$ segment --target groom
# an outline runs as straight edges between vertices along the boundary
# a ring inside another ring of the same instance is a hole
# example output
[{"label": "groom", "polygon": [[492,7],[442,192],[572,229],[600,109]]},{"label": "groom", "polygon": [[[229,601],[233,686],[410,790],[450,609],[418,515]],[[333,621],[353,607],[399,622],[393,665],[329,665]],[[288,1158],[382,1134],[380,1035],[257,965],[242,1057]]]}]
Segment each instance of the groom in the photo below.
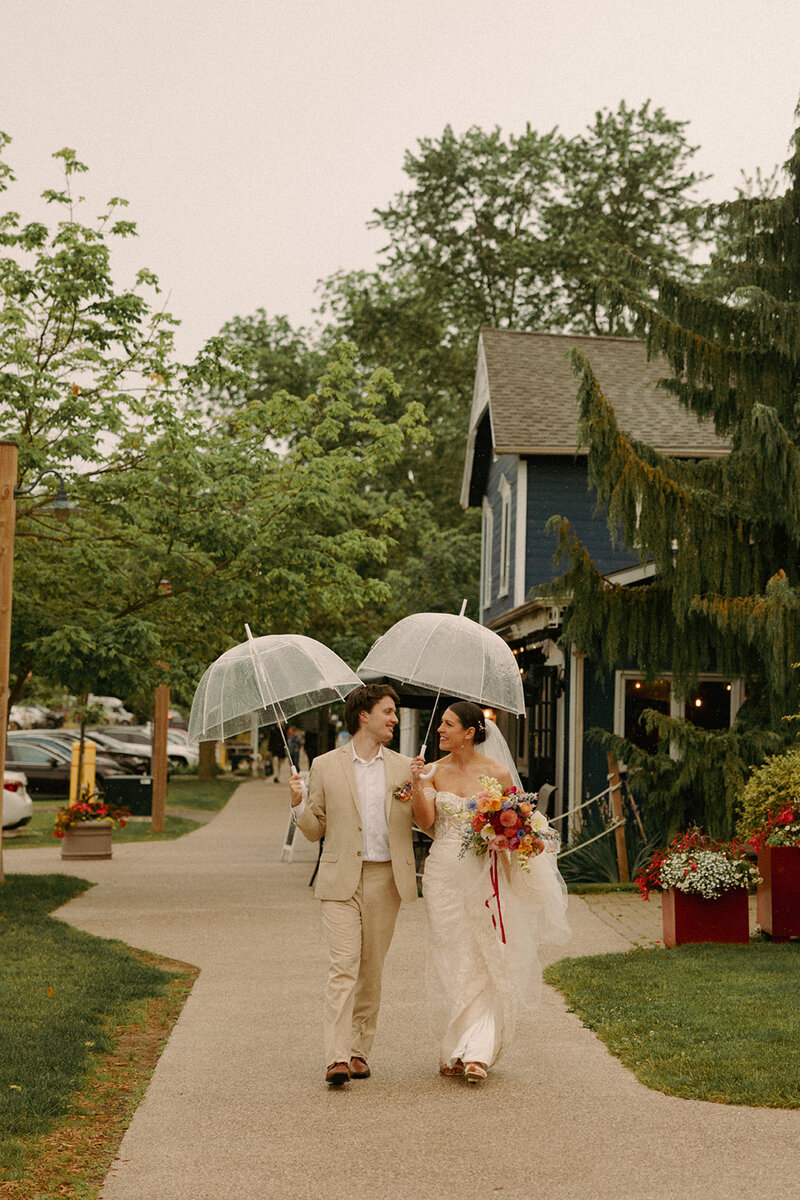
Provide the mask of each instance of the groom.
[{"label": "groom", "polygon": [[368,684],[356,688],[347,698],[343,716],[352,741],[313,760],[306,801],[300,775],[290,776],[293,821],[311,842],[324,838],[315,893],[321,901],[323,931],[327,942],[329,958],[323,1017],[327,1083],[338,1087],[352,1078],[369,1077],[368,1058],[376,1030],[384,959],[392,937],[400,903],[418,897],[412,837],[412,810],[409,797],[397,798],[394,791],[410,779],[410,759],[388,749],[397,722],[397,693],[388,685]]}]

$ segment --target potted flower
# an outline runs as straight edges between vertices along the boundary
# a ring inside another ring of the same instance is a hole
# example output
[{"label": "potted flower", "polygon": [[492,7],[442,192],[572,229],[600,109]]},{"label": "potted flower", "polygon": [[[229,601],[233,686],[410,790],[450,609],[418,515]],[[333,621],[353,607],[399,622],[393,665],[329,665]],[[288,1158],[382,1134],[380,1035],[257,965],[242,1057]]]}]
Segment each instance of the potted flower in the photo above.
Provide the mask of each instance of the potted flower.
[{"label": "potted flower", "polygon": [[758,882],[758,871],[747,855],[746,847],[735,841],[723,842],[712,839],[695,828],[675,838],[666,849],[656,852],[647,868],[636,879],[643,898],[648,901],[650,890],[662,891],[662,923],[664,945],[674,946],[690,942],[716,942],[747,943],[749,939],[748,887]]},{"label": "potted flower", "polygon": [[129,809],[108,804],[98,795],[86,795],[74,803],[58,809],[53,835],[62,840],[61,855],[62,859],[79,859],[112,858],[112,831],[115,826],[122,828],[126,825],[129,814]]},{"label": "potted flower", "polygon": [[783,805],[769,813],[765,821],[748,841],[758,853],[758,868],[761,879],[757,891],[757,919],[761,929],[778,941],[800,935],[800,799]]}]

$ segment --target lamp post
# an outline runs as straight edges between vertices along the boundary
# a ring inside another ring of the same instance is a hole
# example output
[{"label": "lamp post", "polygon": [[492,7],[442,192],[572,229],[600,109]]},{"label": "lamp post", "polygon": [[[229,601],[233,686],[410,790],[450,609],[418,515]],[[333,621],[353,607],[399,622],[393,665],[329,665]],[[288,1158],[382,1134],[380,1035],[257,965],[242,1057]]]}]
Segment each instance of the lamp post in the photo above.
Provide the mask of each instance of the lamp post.
[{"label": "lamp post", "polygon": [[[51,474],[58,478],[57,496],[50,506],[61,521],[66,520],[74,505],[69,502],[61,474],[53,469],[45,469],[27,489],[17,489],[18,457],[17,443],[6,439],[0,439],[0,762],[5,770],[8,712],[10,652],[16,503],[16,496],[29,494],[44,476]],[[3,788],[0,788],[0,883],[4,882],[2,847],[2,826]]]}]

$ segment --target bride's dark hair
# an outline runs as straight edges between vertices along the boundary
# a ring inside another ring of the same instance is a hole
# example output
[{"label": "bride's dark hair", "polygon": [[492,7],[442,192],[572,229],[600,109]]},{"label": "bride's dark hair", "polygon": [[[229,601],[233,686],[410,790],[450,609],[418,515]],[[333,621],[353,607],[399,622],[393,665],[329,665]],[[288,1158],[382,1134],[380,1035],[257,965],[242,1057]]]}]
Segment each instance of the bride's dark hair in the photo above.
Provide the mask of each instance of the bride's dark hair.
[{"label": "bride's dark hair", "polygon": [[475,728],[474,744],[480,744],[486,739],[486,730],[485,721],[482,710],[477,704],[467,701],[455,701],[446,706],[457,716],[464,729]]}]

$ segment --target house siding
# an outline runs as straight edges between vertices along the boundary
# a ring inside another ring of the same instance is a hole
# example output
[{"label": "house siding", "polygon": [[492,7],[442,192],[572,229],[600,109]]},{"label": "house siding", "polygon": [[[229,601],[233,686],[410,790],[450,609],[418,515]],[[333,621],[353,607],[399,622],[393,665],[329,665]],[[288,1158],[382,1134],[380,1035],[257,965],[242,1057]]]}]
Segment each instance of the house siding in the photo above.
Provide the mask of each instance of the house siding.
[{"label": "house siding", "polygon": [[639,556],[624,546],[614,548],[603,513],[596,510],[596,498],[588,483],[586,460],[581,458],[536,456],[528,460],[527,489],[527,507],[526,594],[531,587],[552,581],[563,573],[567,563],[555,567],[553,559],[557,544],[554,536],[546,532],[547,521],[556,514],[568,519],[576,535],[589,552],[598,570],[605,574],[638,565]]}]

